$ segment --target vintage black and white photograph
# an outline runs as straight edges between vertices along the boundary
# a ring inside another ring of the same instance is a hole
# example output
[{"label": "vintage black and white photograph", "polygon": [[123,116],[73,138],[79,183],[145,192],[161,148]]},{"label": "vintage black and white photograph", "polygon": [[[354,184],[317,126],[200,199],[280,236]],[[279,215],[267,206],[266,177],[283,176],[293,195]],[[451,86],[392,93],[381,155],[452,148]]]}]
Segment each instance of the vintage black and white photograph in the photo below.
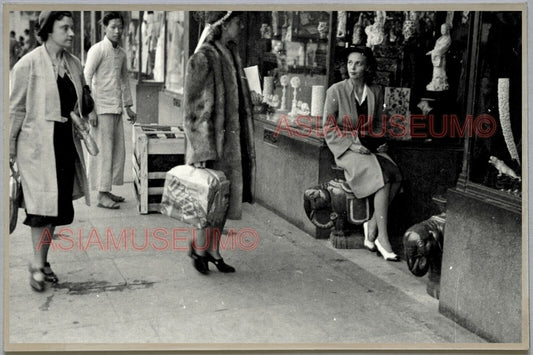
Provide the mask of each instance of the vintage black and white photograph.
[{"label": "vintage black and white photograph", "polygon": [[4,4],[4,152],[4,171],[9,177],[9,205],[5,195],[5,251],[4,348],[8,350],[64,350],[355,349],[492,349],[523,350],[529,347],[527,232],[527,129],[526,4],[470,4],[410,5],[396,3],[389,5],[253,5],[43,4]]}]

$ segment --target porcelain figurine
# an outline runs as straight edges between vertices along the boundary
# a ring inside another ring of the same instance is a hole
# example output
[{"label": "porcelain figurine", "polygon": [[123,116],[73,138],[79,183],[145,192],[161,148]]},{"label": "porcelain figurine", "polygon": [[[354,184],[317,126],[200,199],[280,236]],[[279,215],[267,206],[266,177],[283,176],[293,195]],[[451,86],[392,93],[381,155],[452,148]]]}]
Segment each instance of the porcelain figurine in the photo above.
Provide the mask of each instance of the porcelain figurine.
[{"label": "porcelain figurine", "polygon": [[293,115],[297,115],[297,96],[298,88],[299,88],[301,84],[301,80],[299,77],[295,76],[290,79],[290,83],[292,88],[294,89],[293,94],[293,98],[291,108],[291,114]]},{"label": "porcelain figurine", "polygon": [[286,105],[286,88],[289,82],[288,76],[286,75],[282,75],[280,78],[280,83],[282,86],[282,90],[281,107],[280,109],[284,111],[286,111],[287,110]]},{"label": "porcelain figurine", "polygon": [[346,29],[347,15],[346,11],[339,11],[338,14],[338,22],[336,36],[337,38],[341,38],[345,37],[346,33]]},{"label": "porcelain figurine", "polygon": [[362,41],[363,29],[363,13],[360,13],[358,20],[355,24],[353,29],[352,42],[355,45],[360,45]]},{"label": "porcelain figurine", "polygon": [[494,156],[490,156],[489,161],[489,163],[493,165],[498,171],[498,176],[505,175],[509,176],[515,179],[521,180],[521,178],[509,167],[501,160]]},{"label": "porcelain figurine", "polygon": [[366,27],[365,32],[367,35],[367,41],[366,46],[372,48],[383,43],[385,37],[384,30],[384,26],[386,18],[386,11],[376,11],[376,15],[373,24]]},{"label": "porcelain figurine", "polygon": [[431,82],[425,87],[429,91],[443,91],[448,90],[449,86],[447,81],[446,68],[446,53],[449,49],[451,45],[451,39],[449,27],[445,22],[441,27],[441,37],[438,38],[433,49],[425,54],[427,55],[431,55],[431,59],[433,66],[433,73]]}]

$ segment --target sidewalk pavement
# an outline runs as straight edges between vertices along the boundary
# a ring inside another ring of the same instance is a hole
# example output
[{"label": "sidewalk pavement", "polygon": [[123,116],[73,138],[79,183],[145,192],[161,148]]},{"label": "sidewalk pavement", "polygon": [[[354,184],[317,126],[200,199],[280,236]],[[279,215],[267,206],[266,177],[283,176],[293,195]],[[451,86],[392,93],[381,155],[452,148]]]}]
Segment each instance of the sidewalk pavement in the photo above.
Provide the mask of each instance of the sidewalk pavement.
[{"label": "sidewalk pavement", "polygon": [[[481,343],[485,341],[438,313],[438,301],[425,293],[425,278],[417,278],[410,274],[405,263],[387,262],[364,249],[335,250],[327,240],[317,240],[261,206],[244,204],[243,220],[227,222],[226,231],[242,232],[232,251],[229,238],[223,237],[228,250],[222,251],[225,260],[238,270],[233,274],[221,274],[211,263],[209,276],[200,275],[193,267],[186,251],[188,243],[183,239],[176,239],[173,249],[172,232],[177,232],[176,238],[191,236],[187,225],[160,214],[139,215],[130,176],[126,184],[113,190],[127,199],[118,210],[101,209],[95,206],[88,207],[80,200],[75,202],[75,220],[66,234],[70,241],[54,240],[57,250],[50,250],[49,259],[59,279],[59,284],[49,286],[44,293],[33,292],[29,285],[28,261],[32,258],[30,229],[22,224],[22,210],[16,230],[9,238],[9,266],[8,339],[10,343],[210,343],[302,343],[413,344],[421,346],[438,343]],[[121,231],[127,238],[127,247],[116,250],[112,243],[106,248],[106,230],[118,241]],[[146,239],[149,245],[143,250],[134,250],[141,248]],[[131,144],[127,144],[127,152],[131,152]],[[63,252],[58,246],[71,249]],[[135,244],[130,240],[135,232]]]}]

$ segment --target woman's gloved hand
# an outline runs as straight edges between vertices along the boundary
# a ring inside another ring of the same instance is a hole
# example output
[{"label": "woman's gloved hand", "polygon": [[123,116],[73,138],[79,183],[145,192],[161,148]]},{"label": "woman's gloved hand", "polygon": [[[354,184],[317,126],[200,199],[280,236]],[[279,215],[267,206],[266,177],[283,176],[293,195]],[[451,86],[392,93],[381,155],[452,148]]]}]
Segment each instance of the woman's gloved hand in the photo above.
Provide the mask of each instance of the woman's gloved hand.
[{"label": "woman's gloved hand", "polygon": [[369,149],[362,145],[353,143],[349,148],[352,151],[356,153],[368,155],[369,154],[371,154],[371,152]]},{"label": "woman's gloved hand", "polygon": [[377,152],[382,153],[386,153],[388,150],[388,145],[389,144],[385,143],[381,145],[377,148]]}]

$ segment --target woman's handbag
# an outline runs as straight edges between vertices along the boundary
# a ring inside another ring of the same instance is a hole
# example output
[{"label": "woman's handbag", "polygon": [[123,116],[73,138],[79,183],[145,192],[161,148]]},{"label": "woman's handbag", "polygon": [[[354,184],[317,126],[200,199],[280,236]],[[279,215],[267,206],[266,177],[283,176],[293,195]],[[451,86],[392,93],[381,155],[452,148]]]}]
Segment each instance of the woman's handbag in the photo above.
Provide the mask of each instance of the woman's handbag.
[{"label": "woman's handbag", "polygon": [[84,85],[86,86],[83,86],[83,90],[81,102],[81,110],[82,116],[86,116],[94,110],[95,103],[91,95],[91,91],[88,85]]},{"label": "woman's handbag", "polygon": [[81,137],[89,154],[95,156],[100,152],[96,143],[90,134],[89,127],[88,123],[83,121],[74,111],[71,111],[70,116],[72,120],[74,127]]},{"label": "woman's handbag", "polygon": [[20,176],[14,162],[10,162],[10,217],[9,233],[11,234],[15,229],[16,227],[18,216],[18,210],[22,205],[22,189],[20,180]]}]

